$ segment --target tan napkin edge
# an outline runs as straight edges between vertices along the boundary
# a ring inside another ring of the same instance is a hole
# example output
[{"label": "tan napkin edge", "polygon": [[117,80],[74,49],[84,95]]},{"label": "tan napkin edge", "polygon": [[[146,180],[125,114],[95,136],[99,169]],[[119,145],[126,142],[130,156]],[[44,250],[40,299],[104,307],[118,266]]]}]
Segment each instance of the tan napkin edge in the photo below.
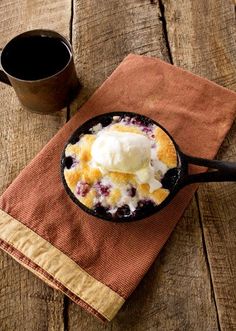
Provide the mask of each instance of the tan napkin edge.
[{"label": "tan napkin edge", "polygon": [[87,311],[103,322],[107,322],[108,320],[97,312],[96,310],[91,307],[90,306],[75,295],[64,286],[53,278],[53,277],[47,274],[46,271],[41,268],[29,259],[27,258],[21,253],[12,246],[6,242],[0,239],[0,249],[1,249],[8,254],[16,261],[24,267],[34,274],[49,286],[57,290],[58,290],[64,294],[77,304],[79,305]]},{"label": "tan napkin edge", "polygon": [[[14,250],[19,251],[23,256],[20,262],[21,263],[50,285],[64,292],[63,289],[67,290],[82,301],[100,314],[104,318],[109,321],[112,320],[125,301],[119,294],[106,285],[97,280],[91,276],[77,264],[67,256],[33,231],[4,211],[0,209],[0,247],[17,260],[16,254],[13,254]],[[38,270],[26,263],[27,259],[31,261],[39,267]],[[9,250],[4,242],[11,246]],[[44,270],[47,272],[42,274],[40,270]],[[73,296],[71,300],[75,301]],[[58,286],[59,283],[63,286]],[[69,296],[67,292],[65,294]]]}]

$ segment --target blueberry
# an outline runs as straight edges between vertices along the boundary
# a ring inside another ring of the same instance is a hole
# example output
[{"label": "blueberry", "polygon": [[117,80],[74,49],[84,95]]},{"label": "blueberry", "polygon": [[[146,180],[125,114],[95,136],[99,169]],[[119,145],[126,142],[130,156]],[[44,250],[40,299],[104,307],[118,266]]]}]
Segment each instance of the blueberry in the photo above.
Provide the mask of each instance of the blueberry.
[{"label": "blueberry", "polygon": [[123,205],[123,206],[118,208],[115,214],[115,217],[122,219],[123,218],[129,217],[131,213],[130,209],[128,205]]},{"label": "blueberry", "polygon": [[128,124],[129,124],[131,119],[130,118],[129,116],[125,116],[122,121],[123,121]]},{"label": "blueberry", "polygon": [[127,192],[130,197],[134,197],[136,194],[136,188],[132,186],[128,188],[127,191]]},{"label": "blueberry", "polygon": [[99,194],[103,196],[108,196],[110,193],[111,185],[106,185],[102,184],[100,181],[96,183],[95,186]]},{"label": "blueberry", "polygon": [[83,196],[81,197],[85,197],[90,190],[90,185],[88,183],[84,182],[78,182],[76,189],[77,190],[77,194]]},{"label": "blueberry", "polygon": [[107,212],[108,210],[109,209],[103,206],[102,205],[101,203],[97,203],[94,208],[95,213],[99,215],[105,215]]},{"label": "blueberry", "polygon": [[149,200],[140,200],[138,203],[136,210],[136,211],[143,212],[153,210],[155,207],[155,205],[153,201]]},{"label": "blueberry", "polygon": [[147,134],[152,132],[152,128],[148,127],[146,127],[146,126],[142,128],[143,129],[141,130]]},{"label": "blueberry", "polygon": [[70,169],[73,164],[73,158],[70,156],[66,157],[65,156],[64,163],[65,167],[68,169]]},{"label": "blueberry", "polygon": [[133,117],[130,122],[131,124],[139,126],[142,126],[142,122],[136,117]]}]

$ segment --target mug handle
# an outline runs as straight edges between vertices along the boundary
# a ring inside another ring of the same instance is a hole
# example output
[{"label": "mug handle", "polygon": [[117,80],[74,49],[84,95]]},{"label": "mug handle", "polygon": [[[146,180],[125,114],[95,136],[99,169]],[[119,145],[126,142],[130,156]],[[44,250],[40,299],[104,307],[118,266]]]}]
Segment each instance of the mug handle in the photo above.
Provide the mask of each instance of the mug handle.
[{"label": "mug handle", "polygon": [[2,64],[1,63],[1,59],[2,49],[0,49],[0,82],[2,82],[6,84],[11,86],[11,83],[8,77],[4,71],[3,70]]},{"label": "mug handle", "polygon": [[[217,182],[232,181],[236,181],[236,162],[230,162],[215,160],[211,160],[195,157],[188,155],[182,153],[183,158],[186,163],[187,169],[187,173],[182,182],[182,186],[194,183],[209,182]],[[188,174],[188,168],[189,164],[191,164],[209,168],[214,169],[214,171],[210,171],[202,173],[194,174]]]}]

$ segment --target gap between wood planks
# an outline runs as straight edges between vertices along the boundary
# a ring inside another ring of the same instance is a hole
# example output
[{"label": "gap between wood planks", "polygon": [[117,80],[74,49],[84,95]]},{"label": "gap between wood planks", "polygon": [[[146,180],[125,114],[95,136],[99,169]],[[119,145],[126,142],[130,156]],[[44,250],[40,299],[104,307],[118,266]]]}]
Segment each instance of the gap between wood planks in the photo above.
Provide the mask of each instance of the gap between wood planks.
[{"label": "gap between wood planks", "polygon": [[63,317],[64,327],[64,331],[69,331],[69,315],[68,311],[69,303],[69,298],[68,300],[67,296],[64,295],[63,310]]},{"label": "gap between wood planks", "polygon": [[[63,317],[64,327],[64,331],[69,331],[69,309],[68,311],[69,303],[69,298],[65,295],[64,294],[63,307]],[[69,34],[69,40],[73,48],[72,42],[73,40],[73,27],[74,9],[74,0],[71,0],[71,13],[69,29],[70,29]],[[66,122],[68,122],[70,118],[70,105],[67,106],[66,117]]]},{"label": "gap between wood planks", "polygon": [[[169,59],[171,64],[173,64],[173,60],[172,56],[171,49],[168,36],[167,24],[165,16],[165,7],[162,1],[163,0],[158,0],[160,11],[161,15],[160,18],[159,18],[162,23],[163,33],[164,38],[166,45],[167,50]],[[150,2],[153,3],[155,2]]]},{"label": "gap between wood planks", "polygon": [[214,289],[213,282],[210,265],[208,257],[208,253],[205,239],[204,234],[204,230],[203,226],[202,217],[200,211],[199,198],[197,190],[193,198],[196,200],[199,222],[201,230],[202,237],[202,241],[203,251],[206,261],[206,265],[209,275],[210,283],[212,294],[214,304],[216,313],[217,323],[217,324],[219,331],[221,331],[218,309],[216,298],[215,290]]},{"label": "gap between wood planks", "polygon": [[[205,240],[203,227],[200,210],[198,194],[197,191],[194,196],[197,206],[199,218],[199,224],[201,229],[203,249],[206,261],[207,268],[209,273],[210,282],[212,294],[213,299],[216,312],[217,320],[217,324],[219,331],[221,331],[221,328],[219,318],[219,314],[216,299],[213,283],[210,266],[209,262],[208,253]],[[159,19],[162,23],[163,35],[170,63],[174,65],[168,34],[168,28],[166,19],[165,14],[165,6],[162,0],[150,0],[151,5],[159,5],[160,15]],[[69,304],[69,299],[64,295],[64,307],[63,311],[64,327],[64,331],[69,331],[69,310],[68,312]],[[73,48],[73,30],[74,8],[74,0],[71,0],[71,6],[70,31],[69,38]],[[70,113],[71,112],[70,105],[67,106],[66,121],[68,122],[71,116]],[[236,16],[236,4],[235,6],[235,18]]]},{"label": "gap between wood planks", "polygon": [[[72,43],[73,39],[73,26],[74,10],[74,0],[71,0],[71,12],[70,23],[69,30],[70,28],[69,35],[69,39],[72,46],[73,47]],[[67,106],[66,118],[66,122],[68,122],[70,118],[70,105]]]}]

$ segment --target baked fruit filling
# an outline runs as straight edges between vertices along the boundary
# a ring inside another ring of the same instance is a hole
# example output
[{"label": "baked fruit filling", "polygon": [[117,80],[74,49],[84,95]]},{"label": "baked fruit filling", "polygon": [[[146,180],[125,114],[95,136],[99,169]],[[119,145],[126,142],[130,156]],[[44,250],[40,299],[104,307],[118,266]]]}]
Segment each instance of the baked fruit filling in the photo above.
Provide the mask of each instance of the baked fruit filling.
[{"label": "baked fruit filling", "polygon": [[150,210],[161,204],[168,196],[170,192],[170,187],[165,182],[164,176],[168,171],[177,167],[177,156],[175,147],[169,136],[158,126],[151,122],[141,121],[138,117],[120,116],[113,116],[112,120],[108,125],[104,126],[100,123],[91,128],[88,133],[81,135],[75,144],[68,144],[65,150],[64,177],[68,187],[76,199],[88,208],[94,211],[97,216],[122,219],[132,217]]}]

